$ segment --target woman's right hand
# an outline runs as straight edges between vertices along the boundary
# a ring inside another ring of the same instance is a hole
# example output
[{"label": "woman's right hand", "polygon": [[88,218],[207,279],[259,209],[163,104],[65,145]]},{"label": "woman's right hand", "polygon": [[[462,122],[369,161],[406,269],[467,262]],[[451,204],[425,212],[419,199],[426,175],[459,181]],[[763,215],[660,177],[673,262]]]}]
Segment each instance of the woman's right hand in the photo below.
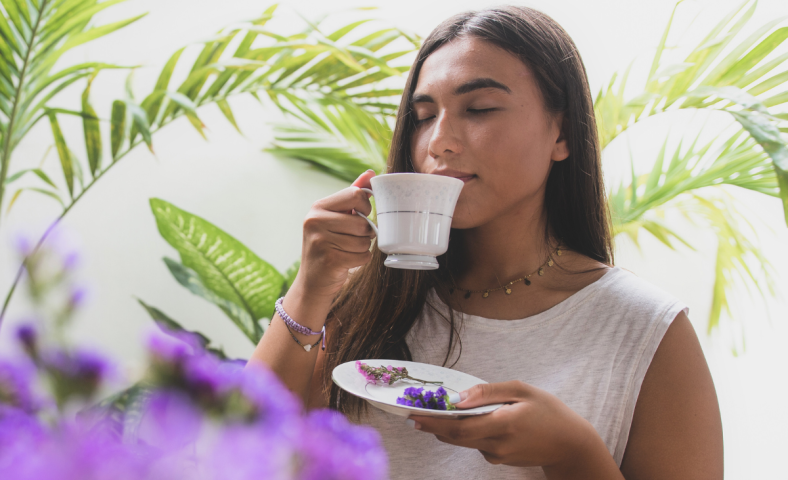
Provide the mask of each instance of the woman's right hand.
[{"label": "woman's right hand", "polygon": [[372,257],[370,250],[371,242],[375,237],[374,232],[366,220],[355,214],[354,210],[368,216],[371,211],[371,204],[367,193],[359,188],[371,188],[370,179],[375,176],[374,171],[368,170],[359,176],[351,186],[318,201],[313,204],[303,224],[303,237],[301,265],[295,281],[301,289],[311,297],[318,296],[331,302],[345,283],[350,269],[366,264]]}]

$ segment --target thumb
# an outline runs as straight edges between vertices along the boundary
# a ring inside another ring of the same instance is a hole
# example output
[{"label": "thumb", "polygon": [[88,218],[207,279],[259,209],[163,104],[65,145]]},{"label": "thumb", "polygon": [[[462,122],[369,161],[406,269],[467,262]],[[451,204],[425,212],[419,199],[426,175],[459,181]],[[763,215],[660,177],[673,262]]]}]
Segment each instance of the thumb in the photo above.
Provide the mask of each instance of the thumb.
[{"label": "thumb", "polygon": [[[470,388],[459,393],[460,401],[456,403],[452,402],[459,408],[464,409],[499,403],[512,403],[522,401],[528,395],[530,386],[520,381],[515,380],[506,382],[477,384]],[[450,401],[455,399],[450,398]]]},{"label": "thumb", "polygon": [[361,174],[352,184],[351,186],[363,188],[371,188],[370,179],[375,176],[374,170],[370,169]]}]

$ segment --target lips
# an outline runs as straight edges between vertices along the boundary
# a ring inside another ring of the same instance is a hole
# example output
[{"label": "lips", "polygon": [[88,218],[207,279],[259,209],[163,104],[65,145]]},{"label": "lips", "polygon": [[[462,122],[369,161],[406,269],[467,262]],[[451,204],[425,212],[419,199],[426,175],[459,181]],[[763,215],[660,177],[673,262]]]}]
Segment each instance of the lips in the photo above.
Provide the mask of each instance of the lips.
[{"label": "lips", "polygon": [[431,172],[431,174],[447,176],[459,179],[465,183],[477,177],[476,175],[471,173],[448,169],[438,170]]}]

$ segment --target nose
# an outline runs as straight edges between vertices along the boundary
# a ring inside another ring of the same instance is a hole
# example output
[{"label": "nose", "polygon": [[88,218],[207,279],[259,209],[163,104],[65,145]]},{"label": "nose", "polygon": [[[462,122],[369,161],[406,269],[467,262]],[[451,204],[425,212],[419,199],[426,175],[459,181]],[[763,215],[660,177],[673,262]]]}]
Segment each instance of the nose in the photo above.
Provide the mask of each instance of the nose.
[{"label": "nose", "polygon": [[462,144],[459,136],[460,132],[454,128],[451,116],[445,110],[440,112],[434,124],[428,147],[430,156],[434,158],[454,154],[458,154],[462,152]]}]

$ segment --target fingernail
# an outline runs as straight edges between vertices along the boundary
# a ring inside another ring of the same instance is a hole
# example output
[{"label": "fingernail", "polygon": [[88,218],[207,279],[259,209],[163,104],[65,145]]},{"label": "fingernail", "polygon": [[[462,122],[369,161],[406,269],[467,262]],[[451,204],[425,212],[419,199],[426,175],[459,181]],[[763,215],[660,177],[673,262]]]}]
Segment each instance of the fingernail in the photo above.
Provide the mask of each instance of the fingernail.
[{"label": "fingernail", "polygon": [[369,172],[373,172],[374,174],[374,170],[373,169],[369,169],[364,173]]},{"label": "fingernail", "polygon": [[414,420],[409,418],[406,421],[406,425],[407,425],[412,428],[417,429],[419,429],[421,425]]},{"label": "fingernail", "polygon": [[461,400],[460,394],[458,393],[451,393],[449,396],[449,402],[453,404],[459,403]]},{"label": "fingernail", "polygon": [[464,401],[468,396],[468,392],[467,390],[465,391],[460,392],[461,401]]}]

